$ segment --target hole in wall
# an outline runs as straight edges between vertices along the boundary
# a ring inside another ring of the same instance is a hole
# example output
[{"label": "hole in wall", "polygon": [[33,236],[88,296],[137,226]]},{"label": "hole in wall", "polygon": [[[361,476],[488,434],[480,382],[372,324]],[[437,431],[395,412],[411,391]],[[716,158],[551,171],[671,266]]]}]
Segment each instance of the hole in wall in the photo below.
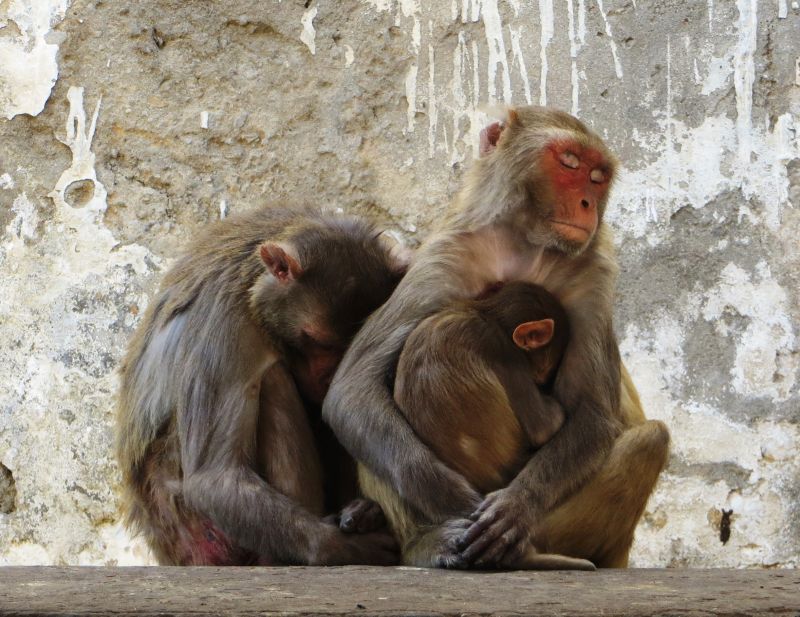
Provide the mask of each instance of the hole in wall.
[{"label": "hole in wall", "polygon": [[70,183],[64,191],[64,199],[72,208],[81,208],[87,205],[93,197],[95,188],[92,180],[85,179]]},{"label": "hole in wall", "polygon": [[16,504],[16,496],[17,492],[12,472],[0,462],[0,514],[8,514],[14,512]]}]

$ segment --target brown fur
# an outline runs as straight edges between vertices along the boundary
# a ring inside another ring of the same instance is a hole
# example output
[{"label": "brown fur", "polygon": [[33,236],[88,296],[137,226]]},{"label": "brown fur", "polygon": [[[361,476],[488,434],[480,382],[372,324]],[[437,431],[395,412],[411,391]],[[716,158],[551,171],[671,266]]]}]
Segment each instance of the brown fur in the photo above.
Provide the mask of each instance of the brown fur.
[{"label": "brown fur", "polygon": [[[326,216],[318,211],[278,207],[261,209],[220,222],[208,229],[170,269],[131,341],[121,371],[116,451],[122,472],[127,525],[143,534],[161,564],[392,563],[392,538],[381,532],[349,537],[320,517],[345,503],[330,477],[351,473],[350,497],[356,494],[353,464],[343,460],[319,417],[315,400],[323,391],[341,353],[364,318],[387,298],[403,271],[372,226],[355,218]],[[294,265],[291,273],[264,259],[282,255]]]},{"label": "brown fur", "polygon": [[[368,320],[344,358],[322,411],[344,445],[367,468],[359,471],[363,491],[380,503],[403,544],[404,562],[422,565],[529,567],[553,567],[554,561],[543,558],[536,547],[579,557],[598,559],[599,565],[620,565],[626,560],[634,527],[667,455],[668,434],[661,423],[642,424],[643,414],[634,389],[622,367],[611,321],[617,265],[610,236],[602,220],[609,192],[603,192],[596,202],[598,226],[580,246],[564,240],[549,222],[565,206],[539,161],[549,144],[568,141],[601,153],[610,188],[617,162],[600,138],[577,120],[562,112],[536,107],[511,111],[493,152],[473,163],[462,189],[440,227],[421,247],[410,270],[389,301]],[[492,284],[518,280],[540,284],[557,297],[569,315],[572,333],[552,390],[567,415],[565,424],[531,459],[507,487],[484,497],[461,474],[445,465],[411,430],[390,395],[386,374],[397,361],[404,342],[419,323],[459,299],[474,298]],[[589,547],[558,540],[558,520],[582,521],[573,527]],[[592,525],[601,519],[607,528]]]}]

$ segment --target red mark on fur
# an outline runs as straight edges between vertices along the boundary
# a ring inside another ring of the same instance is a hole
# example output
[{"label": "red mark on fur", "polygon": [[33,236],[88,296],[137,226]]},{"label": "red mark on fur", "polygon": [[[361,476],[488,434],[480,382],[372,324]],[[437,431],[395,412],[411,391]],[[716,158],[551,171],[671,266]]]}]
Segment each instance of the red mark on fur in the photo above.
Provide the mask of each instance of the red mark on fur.
[{"label": "red mark on fur", "polygon": [[489,284],[473,299],[482,300],[492,296],[499,292],[505,285],[505,281],[498,281]]},{"label": "red mark on fur", "polygon": [[196,518],[188,528],[188,535],[181,541],[184,557],[179,561],[183,565],[206,566],[230,566],[265,565],[267,561],[261,559],[254,553],[233,545],[226,535],[209,520]]}]

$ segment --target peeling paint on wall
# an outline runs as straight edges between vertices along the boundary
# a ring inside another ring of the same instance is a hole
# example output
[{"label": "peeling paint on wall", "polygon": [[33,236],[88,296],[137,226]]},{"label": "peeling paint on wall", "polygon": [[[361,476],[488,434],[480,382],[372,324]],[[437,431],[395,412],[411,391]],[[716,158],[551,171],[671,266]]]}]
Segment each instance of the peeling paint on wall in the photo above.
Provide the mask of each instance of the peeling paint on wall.
[{"label": "peeling paint on wall", "polygon": [[57,54],[58,50],[57,37],[50,31],[65,15],[70,0],[8,0],[0,5],[0,116],[10,119],[19,114],[37,115],[43,108],[58,75]]},{"label": "peeling paint on wall", "polygon": [[[110,450],[111,396],[117,385],[112,369],[121,350],[111,344],[114,332],[131,329],[136,314],[145,307],[148,297],[142,294],[141,282],[156,270],[161,260],[137,245],[119,246],[101,220],[106,208],[106,192],[95,171],[95,156],[91,148],[100,107],[99,98],[89,123],[83,107],[83,88],[72,87],[68,91],[69,108],[64,136],[58,138],[72,150],[72,164],[61,176],[50,195],[56,207],[52,217],[43,218],[37,205],[22,191],[15,197],[11,223],[6,227],[0,247],[0,266],[5,272],[0,300],[0,338],[7,343],[0,348],[0,364],[13,378],[0,387],[0,459],[14,474],[19,505],[15,518],[4,521],[0,515],[0,564],[100,563],[119,564],[148,561],[144,548],[126,538],[116,522],[116,508],[112,485],[108,483],[113,467]],[[76,435],[71,428],[77,416],[89,413],[96,419]],[[79,201],[68,203],[71,185],[91,183]]]},{"label": "peeling paint on wall", "polygon": [[301,41],[307,46],[312,55],[315,55],[316,51],[315,42],[315,30],[313,25],[313,21],[317,14],[318,8],[314,6],[307,9],[302,18],[301,23],[303,27],[300,37]]}]

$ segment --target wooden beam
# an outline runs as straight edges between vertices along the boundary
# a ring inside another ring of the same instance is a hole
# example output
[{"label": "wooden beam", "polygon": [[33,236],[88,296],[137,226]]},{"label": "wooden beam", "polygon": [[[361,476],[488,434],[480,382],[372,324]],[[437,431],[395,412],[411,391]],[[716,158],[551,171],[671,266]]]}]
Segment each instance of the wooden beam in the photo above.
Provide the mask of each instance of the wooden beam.
[{"label": "wooden beam", "polygon": [[467,572],[405,568],[347,567],[335,568],[184,568],[0,567],[0,615],[92,615],[135,616],[276,615],[433,616],[498,615],[651,617],[662,616],[773,616],[800,617],[800,570],[608,570],[591,573],[565,572]]}]

